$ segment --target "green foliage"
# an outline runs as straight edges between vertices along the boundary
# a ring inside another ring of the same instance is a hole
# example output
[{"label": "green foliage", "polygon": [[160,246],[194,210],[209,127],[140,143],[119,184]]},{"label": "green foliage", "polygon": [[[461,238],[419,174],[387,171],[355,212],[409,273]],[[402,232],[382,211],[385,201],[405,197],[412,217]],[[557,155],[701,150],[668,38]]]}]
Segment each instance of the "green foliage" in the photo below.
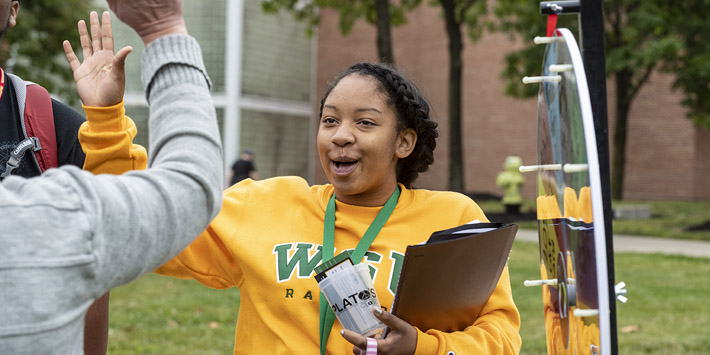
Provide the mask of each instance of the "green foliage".
[{"label": "green foliage", "polygon": [[6,68],[24,79],[35,82],[45,87],[51,93],[66,102],[73,103],[78,101],[74,84],[72,73],[66,60],[62,46],[63,39],[69,40],[75,50],[80,48],[77,27],[78,20],[83,19],[87,20],[90,10],[103,11],[93,0],[44,0],[42,1],[21,1],[19,9],[16,26],[8,29],[0,51],[0,67]]},{"label": "green foliage", "polygon": [[466,25],[466,31],[470,39],[474,41],[480,39],[486,27],[485,18],[488,12],[486,1],[467,1],[459,2],[459,6],[465,6],[467,2],[472,3],[462,10],[461,18],[461,22]]},{"label": "green foliage", "polygon": [[[546,30],[547,18],[539,14],[539,3],[527,0],[498,0],[492,14],[499,20],[490,29],[506,33],[511,37],[515,37],[523,39],[527,45],[517,51],[506,54],[505,59],[505,66],[501,76],[505,81],[504,94],[520,98],[527,98],[537,95],[538,85],[524,85],[521,80],[524,76],[536,75],[540,73],[542,60],[546,46],[535,45],[531,42],[535,36],[545,36]],[[578,30],[578,18],[574,15],[562,15],[558,17],[557,28],[568,28],[575,34]]]},{"label": "green foliage", "polygon": [[312,36],[314,30],[320,22],[320,17],[318,13],[318,6],[316,5],[317,1],[282,0],[265,0],[261,2],[264,13],[278,13],[281,9],[285,9],[291,11],[295,19],[299,21],[305,21],[308,25],[306,28],[307,35]]},{"label": "green foliage", "polygon": [[[319,8],[327,8],[337,10],[339,15],[339,27],[342,33],[346,35],[350,32],[356,20],[362,18],[371,24],[376,23],[375,0],[360,0],[356,1],[348,0],[315,0],[311,1],[297,0],[262,0],[262,9],[267,13],[275,13],[283,9],[292,12],[295,18],[300,21],[305,21],[308,25],[306,30],[309,37],[320,23]],[[422,0],[401,0],[403,1],[390,2],[390,21],[391,25],[396,26],[406,23],[406,18],[405,13],[419,6]]]},{"label": "green foliage", "polygon": [[674,88],[679,89],[685,94],[683,105],[691,109],[688,115],[696,125],[710,128],[710,85],[710,44],[707,34],[710,29],[706,14],[710,11],[710,1],[687,1],[678,3],[673,2],[664,12],[666,19],[674,19],[677,27],[676,38],[682,47],[677,50],[677,55],[672,57],[667,61],[665,69],[676,74],[676,79],[673,84]]},{"label": "green foliage", "polygon": [[[710,31],[710,24],[705,17],[710,11],[710,1],[634,0],[604,0],[603,5],[606,25],[605,42],[607,76],[622,72],[632,73],[628,92],[616,92],[618,101],[631,102],[635,95],[646,82],[652,70],[657,69],[676,75],[673,87],[682,91],[684,95],[683,105],[689,109],[688,117],[696,124],[710,128],[710,86],[710,45],[705,34]],[[498,0],[494,12],[498,21],[496,29],[528,41],[537,35],[545,35],[546,17],[539,14],[538,2],[526,0]],[[530,44],[519,51],[508,55],[502,77],[506,79],[506,94],[521,97],[528,97],[535,94],[537,87],[525,88],[519,83],[522,76],[537,73],[542,57],[543,49],[533,49],[536,45]],[[557,27],[577,28],[577,15],[560,15]]]},{"label": "green foliage", "polygon": [[[483,34],[485,30],[489,28],[491,24],[488,21],[488,5],[486,1],[482,0],[431,0],[427,3],[433,7],[442,7],[443,11],[449,4],[453,7],[454,19],[457,26],[463,26],[470,40],[477,41]],[[445,15],[442,21],[446,21]]]}]

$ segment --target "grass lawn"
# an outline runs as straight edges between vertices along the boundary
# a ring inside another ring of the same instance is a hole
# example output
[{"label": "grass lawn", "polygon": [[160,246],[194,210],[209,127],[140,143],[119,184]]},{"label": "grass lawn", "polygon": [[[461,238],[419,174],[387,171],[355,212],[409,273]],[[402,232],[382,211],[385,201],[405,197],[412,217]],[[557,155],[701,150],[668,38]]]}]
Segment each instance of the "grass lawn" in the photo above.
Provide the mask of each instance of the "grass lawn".
[{"label": "grass lawn", "polygon": [[[232,354],[239,298],[238,290],[212,290],[194,282],[171,279],[155,275],[148,275],[135,282],[111,292],[109,354]],[[707,277],[710,272],[710,259],[655,255],[620,253],[615,256],[616,279],[627,283],[629,302],[625,304],[617,303],[619,354],[706,354],[710,348],[707,326],[710,322],[710,304],[707,300],[710,288]],[[523,354],[545,354],[546,350],[540,288],[525,288],[522,284],[525,279],[539,279],[537,244],[516,241],[511,255],[510,270],[514,297],[522,316]],[[622,332],[623,327],[638,326],[639,330],[632,332]]]},{"label": "grass lawn", "polygon": [[[710,230],[696,231],[686,231],[687,228],[710,222],[710,201],[646,201],[642,202],[630,201],[617,201],[612,203],[612,208],[622,205],[646,205],[650,206],[652,217],[646,220],[612,220],[613,229],[615,235],[636,235],[669,238],[673,238],[710,241]],[[487,199],[489,200],[476,201],[487,214],[504,213],[504,207],[499,200]],[[521,213],[530,213],[536,211],[534,200],[524,200],[521,209]],[[532,220],[519,221],[520,228],[537,229],[537,222]]]},{"label": "grass lawn", "polygon": [[613,203],[612,208],[621,205],[649,205],[651,209],[652,218],[648,220],[613,220],[614,233],[624,235],[643,235],[668,238],[675,238],[710,241],[710,230],[698,231],[685,231],[689,227],[699,225],[710,221],[710,201],[702,202],[696,201],[690,202],[686,201],[640,202],[625,201]]},{"label": "grass lawn", "polygon": [[110,297],[109,339],[108,354],[229,354],[233,352],[235,328],[239,304],[239,293],[237,289],[223,290],[216,290],[205,287],[194,281],[173,279],[153,274],[149,274],[132,283],[113,290]]}]

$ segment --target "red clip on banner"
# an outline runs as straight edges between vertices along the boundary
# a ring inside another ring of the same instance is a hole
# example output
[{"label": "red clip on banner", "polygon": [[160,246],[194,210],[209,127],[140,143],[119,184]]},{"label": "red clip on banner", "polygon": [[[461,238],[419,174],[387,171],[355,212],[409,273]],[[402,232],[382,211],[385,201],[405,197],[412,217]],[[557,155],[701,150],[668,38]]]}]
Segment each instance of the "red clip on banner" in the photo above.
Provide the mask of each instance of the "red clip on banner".
[{"label": "red clip on banner", "polygon": [[548,15],[547,27],[547,31],[546,36],[549,37],[553,36],[554,31],[556,27],[558,16],[557,14],[550,14],[552,15]]}]

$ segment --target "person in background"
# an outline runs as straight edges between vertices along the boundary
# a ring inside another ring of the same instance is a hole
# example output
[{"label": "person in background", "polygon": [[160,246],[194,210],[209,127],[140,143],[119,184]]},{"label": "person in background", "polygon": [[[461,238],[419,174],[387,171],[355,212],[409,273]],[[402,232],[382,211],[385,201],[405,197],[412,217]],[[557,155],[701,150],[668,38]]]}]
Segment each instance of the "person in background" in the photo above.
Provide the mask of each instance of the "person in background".
[{"label": "person in background", "polygon": [[[95,175],[72,166],[64,166],[32,179],[10,176],[0,183],[0,222],[3,226],[0,236],[0,305],[0,349],[7,354],[83,354],[84,316],[92,302],[112,288],[129,282],[161,265],[185,247],[219,211],[221,204],[222,169],[221,148],[215,110],[210,98],[209,83],[197,42],[188,36],[182,14],[182,2],[178,0],[108,0],[109,6],[119,18],[136,31],[146,46],[142,60],[142,77],[151,114],[151,167],[145,171],[128,173],[120,176]],[[93,99],[107,110],[115,110],[110,115],[122,114],[122,87],[116,82],[123,79],[123,65],[130,48],[124,48],[114,55],[105,56],[109,49],[113,53],[113,39],[109,28],[91,20],[92,38],[80,33],[85,61],[81,64],[67,41],[64,46],[82,102],[86,105]],[[92,129],[108,132],[126,130],[126,126],[97,123]],[[102,156],[91,164],[102,166],[101,162],[117,158],[111,150],[98,150]],[[85,59],[103,57],[104,61]]]},{"label": "person in background", "polygon": [[[77,133],[84,119],[81,115],[66,105],[50,97],[46,90],[37,84],[28,82],[0,68],[0,139],[0,180],[11,175],[27,177],[39,176],[46,169],[69,164],[82,168],[85,156],[77,139]],[[16,26],[20,9],[19,0],[0,0],[0,41],[9,29]],[[33,114],[31,124],[35,126],[34,136],[39,137],[40,145],[32,144],[24,146],[28,149],[19,149],[14,157],[12,153],[27,140],[33,138],[28,136],[30,127],[26,127],[25,114]],[[51,137],[42,136],[44,131],[41,127],[47,127],[47,132]]]},{"label": "person in background", "polygon": [[229,176],[230,186],[235,184],[240,181],[249,178],[253,180],[258,180],[259,176],[254,163],[254,159],[255,155],[253,150],[247,147],[242,153],[240,157],[233,165],[230,172]]}]

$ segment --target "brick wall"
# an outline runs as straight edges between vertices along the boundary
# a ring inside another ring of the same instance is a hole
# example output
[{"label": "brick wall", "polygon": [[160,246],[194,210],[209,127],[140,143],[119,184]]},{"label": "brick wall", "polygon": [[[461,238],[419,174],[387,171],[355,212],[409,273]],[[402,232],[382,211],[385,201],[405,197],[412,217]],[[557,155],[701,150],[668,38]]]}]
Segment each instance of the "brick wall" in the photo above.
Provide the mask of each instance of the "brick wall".
[{"label": "brick wall", "polygon": [[[632,200],[665,199],[689,199],[693,195],[694,183],[695,131],[691,121],[685,118],[686,111],[680,106],[683,94],[669,90],[673,77],[666,74],[654,73],[633,102],[628,123],[628,132],[626,152],[627,156],[624,183],[624,198]],[[610,106],[610,117],[617,117],[612,105]]]}]

